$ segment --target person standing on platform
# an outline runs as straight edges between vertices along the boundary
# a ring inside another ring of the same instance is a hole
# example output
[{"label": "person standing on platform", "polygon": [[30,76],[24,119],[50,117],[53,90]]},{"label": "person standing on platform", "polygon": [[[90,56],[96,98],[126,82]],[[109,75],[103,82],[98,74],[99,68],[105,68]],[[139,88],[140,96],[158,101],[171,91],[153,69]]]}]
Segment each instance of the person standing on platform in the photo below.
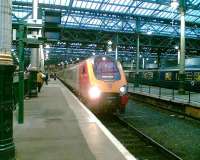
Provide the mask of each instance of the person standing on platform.
[{"label": "person standing on platform", "polygon": [[54,75],[54,80],[56,80],[56,76],[57,77],[55,72]]},{"label": "person standing on platform", "polygon": [[48,80],[49,76],[48,78],[48,72],[46,72],[45,75],[45,82],[47,86],[48,84]]},{"label": "person standing on platform", "polygon": [[39,93],[43,84],[43,79],[44,81],[43,76],[43,75],[41,71],[40,70],[37,74],[37,83],[38,91]]}]

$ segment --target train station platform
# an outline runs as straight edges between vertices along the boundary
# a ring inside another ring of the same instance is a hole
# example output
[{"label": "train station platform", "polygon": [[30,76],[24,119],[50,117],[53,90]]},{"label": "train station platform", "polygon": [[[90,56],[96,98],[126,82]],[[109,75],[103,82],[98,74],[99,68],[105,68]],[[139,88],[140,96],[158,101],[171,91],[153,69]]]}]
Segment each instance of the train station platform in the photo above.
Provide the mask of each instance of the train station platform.
[{"label": "train station platform", "polygon": [[[200,93],[196,92],[189,91],[185,91],[185,94],[180,94],[178,90],[174,89],[163,88],[154,86],[142,85],[141,83],[138,88],[133,85],[135,84],[129,83],[129,93],[130,93],[134,94],[137,98],[135,99],[139,99],[147,101],[152,104],[163,106],[165,108],[166,108],[181,112],[184,114],[186,114],[196,118],[200,119]],[[145,98],[146,96],[146,100]]]},{"label": "train station platform", "polygon": [[37,98],[32,98],[28,100],[25,100],[25,124],[17,124],[16,119],[16,113],[14,113],[14,139],[16,146],[16,160],[87,160],[133,160],[135,159],[123,146],[103,125],[70,91],[58,80],[51,80],[48,85],[44,85]]}]

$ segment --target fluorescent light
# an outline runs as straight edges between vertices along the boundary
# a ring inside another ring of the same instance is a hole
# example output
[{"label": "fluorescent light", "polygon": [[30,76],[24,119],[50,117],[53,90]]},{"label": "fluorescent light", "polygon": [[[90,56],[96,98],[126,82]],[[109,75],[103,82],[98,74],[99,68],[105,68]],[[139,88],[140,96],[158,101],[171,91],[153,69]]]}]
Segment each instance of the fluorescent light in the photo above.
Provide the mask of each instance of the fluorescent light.
[{"label": "fluorescent light", "polygon": [[180,48],[177,46],[173,47],[177,50]]},{"label": "fluorescent light", "polygon": [[177,9],[179,5],[178,1],[176,0],[172,0],[171,3],[171,7],[175,9]]},{"label": "fluorescent light", "polygon": [[50,48],[50,45],[47,44],[45,48]]},{"label": "fluorescent light", "polygon": [[108,42],[108,45],[112,45],[112,41],[110,39]]},{"label": "fluorescent light", "polygon": [[112,48],[108,48],[108,52],[112,52]]},{"label": "fluorescent light", "polygon": [[147,34],[150,35],[152,34],[152,31],[148,31]]}]

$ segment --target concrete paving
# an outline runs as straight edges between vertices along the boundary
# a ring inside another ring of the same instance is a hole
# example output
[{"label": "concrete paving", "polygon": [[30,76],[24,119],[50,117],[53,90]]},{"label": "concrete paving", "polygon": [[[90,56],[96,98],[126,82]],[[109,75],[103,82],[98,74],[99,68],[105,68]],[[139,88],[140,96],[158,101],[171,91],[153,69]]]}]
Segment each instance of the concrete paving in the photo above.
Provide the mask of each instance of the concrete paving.
[{"label": "concrete paving", "polygon": [[15,111],[14,118],[15,116],[14,125],[14,139],[16,146],[16,156],[17,160],[96,160],[123,160],[125,159],[123,155],[104,133],[97,124],[85,110],[81,107],[79,102],[72,95],[58,80],[56,81],[51,80],[48,85],[44,85],[38,97],[25,100],[25,123],[21,125],[17,124],[16,120],[17,114]]}]

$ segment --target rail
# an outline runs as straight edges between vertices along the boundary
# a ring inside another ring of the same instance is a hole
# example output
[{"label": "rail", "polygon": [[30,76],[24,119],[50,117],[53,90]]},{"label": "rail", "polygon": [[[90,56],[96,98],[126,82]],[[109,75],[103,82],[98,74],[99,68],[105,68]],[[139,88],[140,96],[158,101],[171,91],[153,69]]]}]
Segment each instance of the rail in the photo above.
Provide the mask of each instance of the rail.
[{"label": "rail", "polygon": [[124,146],[128,149],[130,153],[132,153],[139,159],[150,159],[148,160],[158,159],[169,160],[167,159],[174,160],[181,160],[183,159],[157,142],[150,137],[146,135],[142,132],[140,131],[131,124],[116,114],[111,116],[112,115],[107,116],[103,115],[104,116],[98,116],[98,117],[103,123],[116,137],[120,141],[121,141]]}]

